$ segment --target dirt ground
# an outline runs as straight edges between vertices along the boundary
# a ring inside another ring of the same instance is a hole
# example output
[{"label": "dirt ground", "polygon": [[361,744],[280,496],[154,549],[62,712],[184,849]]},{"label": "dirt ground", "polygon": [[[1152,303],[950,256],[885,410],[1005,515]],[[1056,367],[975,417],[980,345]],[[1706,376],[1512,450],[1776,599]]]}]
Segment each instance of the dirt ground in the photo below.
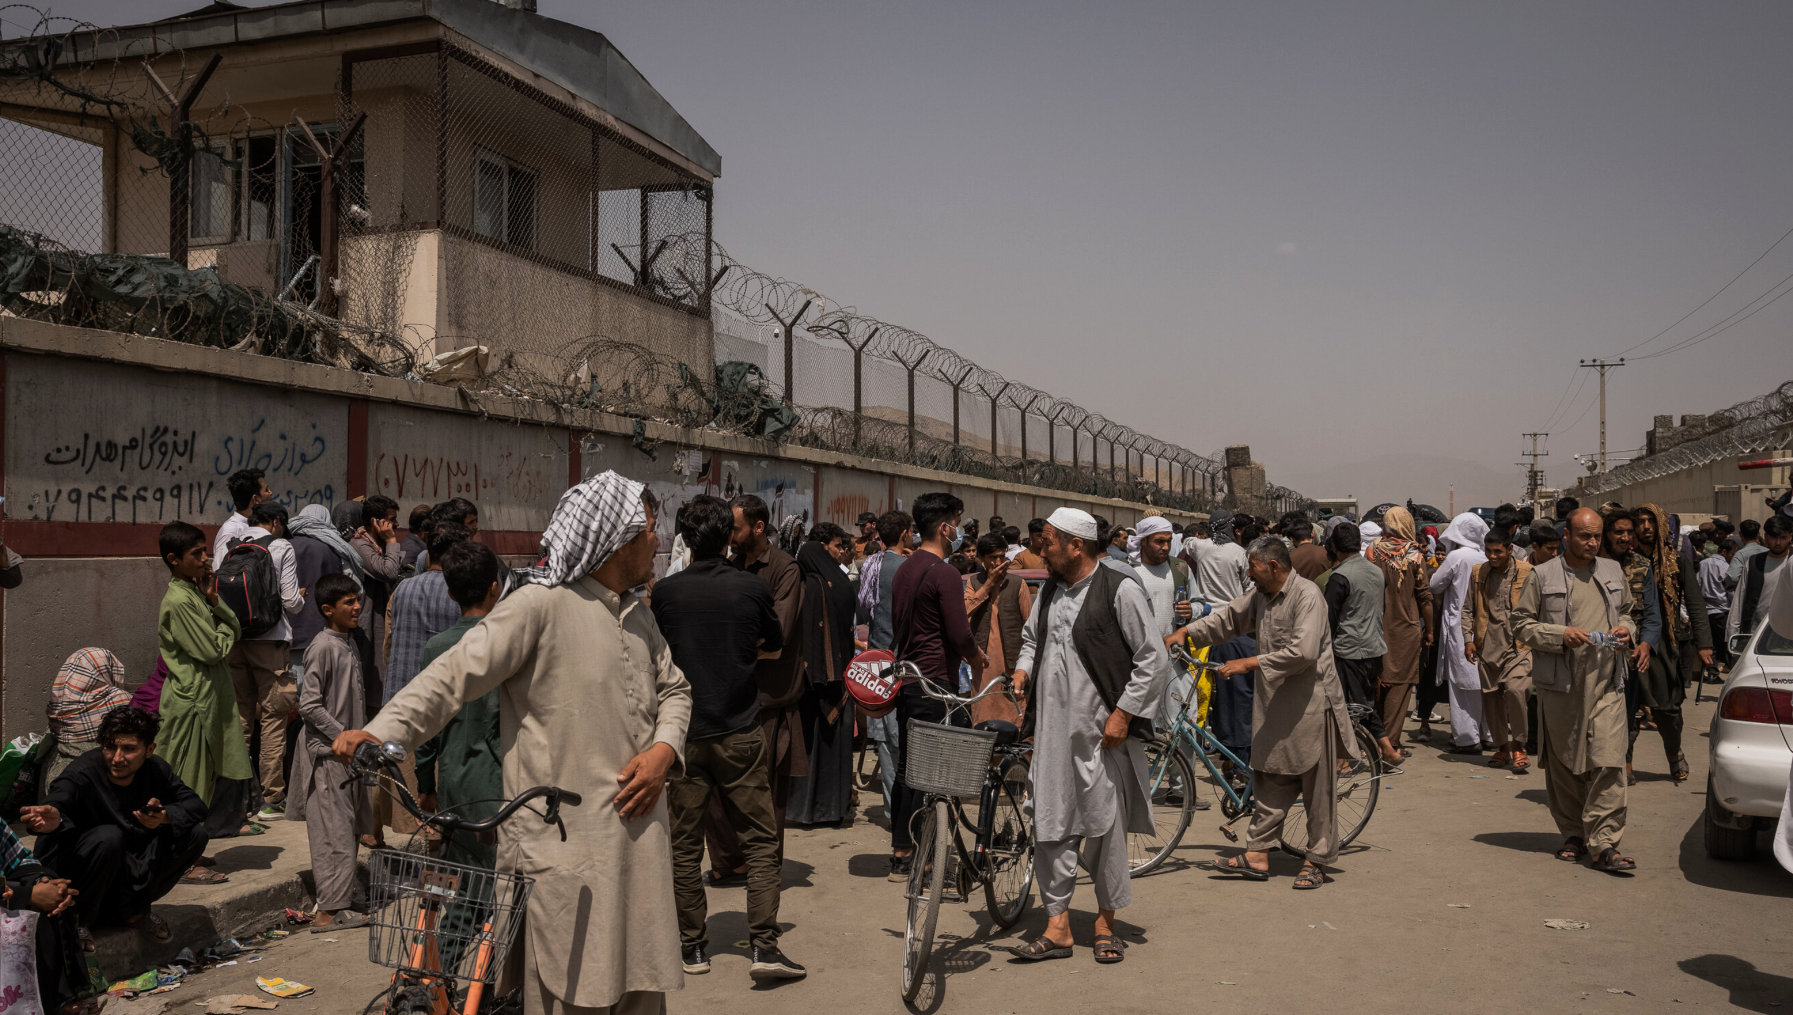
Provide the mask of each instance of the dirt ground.
[{"label": "dirt ground", "polygon": [[[1227,846],[1210,812],[1197,814],[1182,850],[1164,870],[1136,882],[1136,903],[1122,914],[1128,957],[1122,965],[1096,966],[1088,949],[1091,917],[1087,881],[1073,904],[1078,953],[1072,960],[1020,966],[999,949],[1040,930],[1045,919],[1035,904],[1012,933],[992,936],[982,906],[947,906],[941,913],[933,972],[916,1007],[921,1011],[1032,1012],[1090,1007],[1164,1013],[1217,1004],[1234,1011],[1436,1012],[1653,1012],[1730,1009],[1793,1012],[1793,880],[1764,849],[1754,862],[1722,863],[1706,858],[1700,837],[1711,704],[1689,703],[1687,749],[1695,774],[1681,787],[1670,780],[1654,733],[1639,739],[1640,784],[1632,790],[1624,847],[1641,865],[1633,878],[1601,874],[1550,856],[1559,839],[1544,807],[1542,774],[1518,777],[1424,747],[1386,787],[1364,836],[1341,858],[1335,882],[1314,893],[1290,890],[1295,860],[1277,857],[1277,877],[1265,884],[1218,879],[1187,865]],[[693,977],[668,1002],[673,1013],[898,1012],[904,909],[901,887],[884,879],[888,834],[863,817],[852,829],[791,830],[782,911],[785,951],[811,970],[807,981],[756,989],[748,978],[742,889],[711,890],[712,973]],[[312,998],[280,1003],[282,1012],[358,1012],[387,976],[366,962],[366,931],[297,936],[270,947],[261,963],[206,971],[172,994],[113,1008],[121,1013],[188,1012],[212,994],[254,991],[253,974],[286,976],[319,988]],[[1546,919],[1585,920],[1586,930],[1548,930]]]}]

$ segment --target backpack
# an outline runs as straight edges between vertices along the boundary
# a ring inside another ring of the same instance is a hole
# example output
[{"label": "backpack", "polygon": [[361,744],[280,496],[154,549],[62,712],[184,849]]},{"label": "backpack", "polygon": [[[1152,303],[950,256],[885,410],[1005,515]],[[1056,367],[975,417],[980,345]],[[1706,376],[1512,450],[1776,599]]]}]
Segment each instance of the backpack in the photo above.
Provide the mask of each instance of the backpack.
[{"label": "backpack", "polygon": [[237,617],[241,625],[243,637],[255,637],[272,629],[285,614],[276,566],[273,561],[270,548],[276,537],[269,535],[250,540],[232,540],[225,560],[216,570],[218,597]]}]

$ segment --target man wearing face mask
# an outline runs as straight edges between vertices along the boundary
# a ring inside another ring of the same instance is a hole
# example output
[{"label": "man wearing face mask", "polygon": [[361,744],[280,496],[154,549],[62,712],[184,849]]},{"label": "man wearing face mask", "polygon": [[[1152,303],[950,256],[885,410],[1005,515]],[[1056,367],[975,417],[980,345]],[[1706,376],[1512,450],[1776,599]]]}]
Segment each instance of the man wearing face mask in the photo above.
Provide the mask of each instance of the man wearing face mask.
[{"label": "man wearing face mask", "polygon": [[[960,660],[970,660],[975,684],[980,683],[988,659],[976,643],[968,618],[960,575],[945,559],[962,536],[958,528],[964,502],[947,492],[930,492],[917,497],[913,508],[914,528],[922,543],[900,567],[891,588],[893,647],[898,658],[918,665],[924,678],[943,690],[957,692]],[[892,842],[890,881],[907,881],[914,847],[910,830],[911,819],[925,797],[903,784],[907,742],[899,748],[891,818]],[[912,718],[935,723],[945,721],[947,707],[914,686],[903,686],[898,699],[899,726],[905,726]]]}]

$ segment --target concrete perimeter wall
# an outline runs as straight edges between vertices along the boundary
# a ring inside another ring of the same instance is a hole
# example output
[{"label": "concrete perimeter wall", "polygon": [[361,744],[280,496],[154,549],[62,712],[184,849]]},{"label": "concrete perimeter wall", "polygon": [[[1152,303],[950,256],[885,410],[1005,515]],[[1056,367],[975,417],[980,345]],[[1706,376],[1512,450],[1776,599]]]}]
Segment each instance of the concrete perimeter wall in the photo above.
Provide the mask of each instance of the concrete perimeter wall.
[{"label": "concrete perimeter wall", "polygon": [[69,653],[86,646],[108,647],[123,659],[134,683],[147,677],[155,661],[155,617],[168,575],[156,556],[156,533],[169,520],[185,519],[211,531],[231,511],[224,478],[240,467],[260,467],[289,510],[381,493],[395,498],[406,515],[413,505],[464,495],[480,505],[481,540],[515,559],[531,556],[559,495],[574,481],[609,468],[648,483],[665,505],[661,532],[668,542],[677,507],[696,494],[758,493],[780,518],[793,514],[850,526],[859,513],[909,505],[923,491],[948,489],[966,501],[968,517],[1000,514],[1017,525],[1068,502],[1127,524],[1136,521],[1147,505],[1089,498],[655,423],[647,423],[645,447],[635,446],[630,419],[505,398],[473,398],[457,389],[178,343],[0,317],[0,494],[0,537],[25,558],[23,586],[0,594],[0,729],[6,739],[43,726],[44,706],[56,670]]}]

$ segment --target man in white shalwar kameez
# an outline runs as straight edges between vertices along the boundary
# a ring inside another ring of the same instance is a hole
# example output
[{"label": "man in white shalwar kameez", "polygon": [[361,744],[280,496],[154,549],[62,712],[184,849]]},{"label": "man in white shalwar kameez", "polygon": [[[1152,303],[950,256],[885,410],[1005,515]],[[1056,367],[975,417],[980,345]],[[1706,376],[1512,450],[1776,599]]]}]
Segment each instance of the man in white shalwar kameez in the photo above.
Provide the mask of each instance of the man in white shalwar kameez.
[{"label": "man in white shalwar kameez", "polygon": [[1166,652],[1147,597],[1137,581],[1098,563],[1106,549],[1093,517],[1078,509],[1060,508],[1047,521],[1043,554],[1053,579],[1041,593],[1027,626],[1015,678],[1028,695],[1022,734],[1035,740],[1031,773],[1035,831],[1035,867],[1049,924],[1040,939],[1010,950],[1024,960],[1072,957],[1069,909],[1081,851],[1084,864],[1092,874],[1098,909],[1092,945],[1097,963],[1121,962],[1125,947],[1114,931],[1115,912],[1131,903],[1127,835],[1153,831],[1145,751],[1169,672]]},{"label": "man in white shalwar kameez", "polygon": [[1440,539],[1448,553],[1431,578],[1430,586],[1441,614],[1441,645],[1438,657],[1436,682],[1448,688],[1453,744],[1450,753],[1480,755],[1487,735],[1483,718],[1481,681],[1478,664],[1468,661],[1461,617],[1470,591],[1471,572],[1475,566],[1487,562],[1482,546],[1489,527],[1486,521],[1471,511],[1456,516]]},{"label": "man in white shalwar kameez", "polygon": [[498,829],[498,869],[526,874],[535,882],[517,944],[525,1015],[656,1015],[665,1011],[665,994],[683,983],[671,864],[671,837],[663,790],[669,770],[681,763],[692,704],[691,691],[647,605],[630,591],[652,576],[657,504],[642,484],[605,471],[564,493],[542,537],[542,564],[519,572],[527,581],[397,694],[363,730],[344,731],[332,749],[346,764],[360,742],[393,740],[414,748],[443,728],[467,701],[498,691],[504,794],[514,796],[535,785],[555,785],[582,794],[583,804],[562,810],[566,842],[555,827],[521,814]]}]

